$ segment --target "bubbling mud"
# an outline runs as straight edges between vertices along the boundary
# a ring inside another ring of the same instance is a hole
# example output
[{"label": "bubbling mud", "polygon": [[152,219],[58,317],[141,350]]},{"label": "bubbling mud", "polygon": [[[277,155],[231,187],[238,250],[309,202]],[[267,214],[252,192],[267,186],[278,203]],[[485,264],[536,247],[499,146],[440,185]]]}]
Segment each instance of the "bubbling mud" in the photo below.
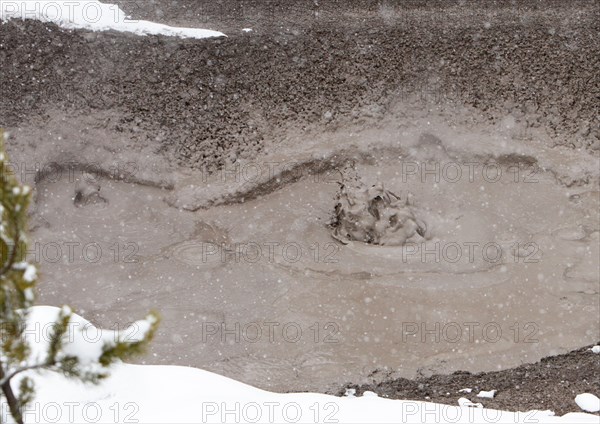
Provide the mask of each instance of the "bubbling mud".
[{"label": "bubbling mud", "polygon": [[101,187],[99,183],[95,180],[96,178],[87,172],[79,179],[75,188],[75,191],[73,199],[74,204],[79,207],[87,206],[91,204],[106,203],[107,201],[100,193]]},{"label": "bubbling mud", "polygon": [[390,191],[385,189],[383,183],[379,182],[368,188],[355,172],[350,179],[342,173],[343,178],[337,198],[333,223],[333,237],[344,244],[353,241],[357,241],[377,245],[403,245],[417,235],[424,239],[428,228],[425,223],[416,217],[414,205],[410,202],[411,192],[403,198]]},{"label": "bubbling mud", "polygon": [[[591,320],[598,315],[599,277],[597,263],[600,228],[597,163],[567,150],[555,151],[519,144],[495,149],[501,142],[487,142],[485,133],[466,143],[449,131],[433,133],[418,131],[399,144],[385,131],[344,144],[334,138],[293,145],[281,154],[299,170],[305,165],[319,171],[292,177],[273,175],[251,182],[210,180],[195,175],[170,175],[178,183],[170,190],[107,177],[105,172],[75,181],[57,178],[38,181],[33,215],[32,254],[37,255],[43,274],[41,301],[50,304],[70,303],[101,327],[132,320],[149,309],[160,310],[163,320],[147,362],[201,367],[271,390],[322,390],[329,385],[358,380],[376,368],[390,368],[409,378],[419,373],[490,370],[530,362],[558,351],[596,342]],[[174,207],[196,202],[203,207]],[[462,329],[460,336],[447,331]]]}]

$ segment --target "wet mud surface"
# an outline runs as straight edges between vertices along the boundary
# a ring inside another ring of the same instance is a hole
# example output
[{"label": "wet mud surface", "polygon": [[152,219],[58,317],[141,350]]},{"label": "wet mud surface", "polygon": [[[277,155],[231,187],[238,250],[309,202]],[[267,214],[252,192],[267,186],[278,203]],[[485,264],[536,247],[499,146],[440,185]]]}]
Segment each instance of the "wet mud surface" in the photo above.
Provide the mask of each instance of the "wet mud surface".
[{"label": "wet mud surface", "polygon": [[[261,177],[270,182],[270,176],[231,171],[206,176],[168,173],[175,182],[173,189],[82,172],[49,174],[36,184],[36,202],[33,217],[36,254],[44,268],[43,302],[54,304],[67,296],[102,327],[128,321],[148,309],[160,310],[164,320],[153,346],[153,363],[177,363],[210,369],[262,387],[278,390],[318,390],[365,376],[380,367],[390,367],[404,377],[458,371],[504,369],[576,348],[597,340],[599,227],[598,160],[562,147],[534,155],[538,145],[509,139],[497,128],[493,133],[458,133],[441,124],[433,127],[430,114],[428,134],[421,133],[427,122],[416,122],[397,139],[398,130],[388,121],[381,121],[383,129],[350,133],[315,135],[314,142],[302,151],[292,142],[284,156],[295,164],[316,164],[316,157],[344,157],[369,186],[383,181],[393,193],[412,193],[412,203],[427,226],[427,238],[410,240],[402,245],[376,245],[355,241],[341,243],[333,237],[329,223],[333,218],[340,178],[338,168],[297,176],[264,193]],[[430,173],[437,168],[457,170],[471,163],[472,173],[456,174]],[[352,141],[352,147],[341,151],[337,138]],[[577,179],[566,178],[577,163]],[[274,157],[250,164],[278,163]],[[438,134],[432,149],[431,132]]]},{"label": "wet mud surface", "polygon": [[[353,2],[343,9],[335,2],[289,8],[245,1],[241,12],[216,12],[202,2],[154,2],[136,6],[137,17],[178,25],[202,26],[227,32],[227,39],[197,41],[61,30],[52,25],[15,21],[0,25],[2,76],[0,123],[11,131],[8,147],[19,179],[35,187],[31,235],[42,276],[40,303],[69,303],[100,327],[124,326],[152,308],[162,312],[163,322],[146,363],[198,366],[265,389],[283,391],[314,390],[335,393],[348,382],[383,395],[455,403],[458,386],[500,390],[490,407],[575,411],[574,391],[598,392],[598,356],[582,351],[517,368],[600,340],[600,216],[598,90],[598,2],[530,4],[517,9],[508,2],[445,2],[434,8],[421,1],[404,4]],[[382,245],[335,239],[330,231],[342,170],[350,165],[368,187],[379,184],[403,198],[410,197],[415,217],[427,226],[426,236]],[[459,370],[482,374],[450,374]],[[557,388],[544,390],[552,380]]]}]

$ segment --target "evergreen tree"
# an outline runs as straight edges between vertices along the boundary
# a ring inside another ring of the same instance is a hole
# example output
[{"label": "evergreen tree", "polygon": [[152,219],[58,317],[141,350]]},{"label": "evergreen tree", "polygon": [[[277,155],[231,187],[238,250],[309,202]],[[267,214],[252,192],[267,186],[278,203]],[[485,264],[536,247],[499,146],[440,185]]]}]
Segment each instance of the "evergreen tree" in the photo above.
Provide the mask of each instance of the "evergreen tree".
[{"label": "evergreen tree", "polygon": [[137,329],[142,328],[141,334],[126,337],[117,332],[114,337],[104,341],[100,355],[94,363],[84,362],[69,349],[67,354],[63,348],[69,337],[69,324],[73,313],[69,307],[63,307],[52,325],[45,358],[32,364],[30,356],[30,347],[24,333],[28,317],[28,312],[34,303],[34,296],[37,279],[37,268],[26,261],[27,243],[26,235],[28,206],[30,199],[30,189],[26,186],[21,186],[10,171],[6,154],[4,150],[4,133],[0,129],[0,343],[0,388],[14,420],[19,424],[23,423],[22,414],[23,408],[34,399],[34,382],[28,377],[21,378],[17,389],[11,385],[11,380],[23,372],[38,369],[44,369],[60,372],[69,377],[73,377],[95,383],[108,376],[108,367],[116,361],[125,359],[142,352],[152,338],[158,324],[157,316],[152,314],[137,323]]}]

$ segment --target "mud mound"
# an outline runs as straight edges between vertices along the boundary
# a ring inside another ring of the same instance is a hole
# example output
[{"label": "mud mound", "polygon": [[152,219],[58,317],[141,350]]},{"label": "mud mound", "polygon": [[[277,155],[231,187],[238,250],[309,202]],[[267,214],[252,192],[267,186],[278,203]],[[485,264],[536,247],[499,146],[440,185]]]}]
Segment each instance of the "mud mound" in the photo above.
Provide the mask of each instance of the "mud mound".
[{"label": "mud mound", "polygon": [[385,189],[383,183],[378,182],[369,188],[354,171],[352,178],[343,178],[337,198],[337,203],[335,207],[335,216],[332,223],[333,231],[332,236],[344,244],[354,241],[377,245],[404,245],[408,240],[417,235],[424,237],[427,230],[426,224],[415,216],[413,204],[409,201],[410,193],[401,197],[390,191]]}]

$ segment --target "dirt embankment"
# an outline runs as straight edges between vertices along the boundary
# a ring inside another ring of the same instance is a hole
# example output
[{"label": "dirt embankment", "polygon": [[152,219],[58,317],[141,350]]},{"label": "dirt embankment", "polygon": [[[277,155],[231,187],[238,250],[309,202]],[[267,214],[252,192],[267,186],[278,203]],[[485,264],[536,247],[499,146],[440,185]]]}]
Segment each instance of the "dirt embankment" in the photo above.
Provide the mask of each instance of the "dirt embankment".
[{"label": "dirt embankment", "polygon": [[[68,31],[34,21],[13,21],[0,25],[0,62],[2,66],[2,95],[0,99],[0,124],[9,127],[40,116],[49,108],[62,108],[75,115],[115,109],[120,117],[114,128],[144,143],[155,141],[186,167],[214,169],[241,158],[257,155],[281,127],[305,128],[318,125],[324,128],[364,118],[379,118],[393,103],[411,98],[423,103],[457,103],[474,107],[474,119],[493,122],[510,115],[530,127],[545,127],[559,144],[600,148],[598,112],[600,53],[598,2],[578,2],[563,6],[553,1],[540,8],[538,2],[484,2],[446,1],[433,8],[428,2],[350,2],[342,7],[339,2],[300,2],[290,7],[282,2],[240,2],[236,7],[204,2],[179,2],[156,1],[143,3],[121,2],[123,8],[137,16],[174,24],[202,26],[227,31],[229,39],[185,40],[162,37],[135,37],[121,34]],[[253,32],[241,32],[243,27],[253,27]]]},{"label": "dirt embankment", "polygon": [[[574,401],[575,396],[584,392],[595,393],[600,392],[600,357],[590,351],[590,346],[566,354],[545,358],[534,364],[526,364],[512,369],[495,372],[480,373],[458,372],[448,375],[435,375],[414,380],[402,378],[394,378],[392,372],[379,371],[370,375],[374,383],[361,385],[348,385],[335,394],[343,395],[348,388],[356,389],[356,395],[361,395],[366,391],[372,391],[385,398],[420,400],[453,405],[457,405],[457,400],[463,396],[476,403],[481,403],[487,408],[515,411],[543,410],[548,409],[560,415],[580,410]],[[480,390],[497,390],[496,396],[492,399],[476,397]],[[472,389],[471,393],[459,392],[464,389]]]}]

